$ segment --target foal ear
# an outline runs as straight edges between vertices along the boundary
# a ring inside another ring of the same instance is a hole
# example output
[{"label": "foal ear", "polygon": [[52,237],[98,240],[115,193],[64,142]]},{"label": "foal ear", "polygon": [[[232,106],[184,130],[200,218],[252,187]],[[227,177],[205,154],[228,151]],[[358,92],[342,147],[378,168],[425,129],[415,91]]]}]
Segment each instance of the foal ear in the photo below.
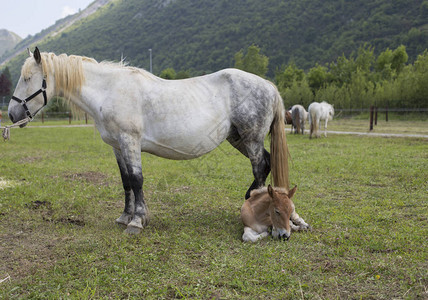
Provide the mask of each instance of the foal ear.
[{"label": "foal ear", "polygon": [[293,189],[291,189],[288,193],[288,198],[291,199],[294,195],[297,189],[297,185],[295,185]]},{"label": "foal ear", "polygon": [[27,47],[27,52],[29,57],[32,57],[33,55],[30,49],[28,48]]},{"label": "foal ear", "polygon": [[34,57],[37,63],[40,64],[41,62],[41,57],[39,49],[36,47],[34,53]]},{"label": "foal ear", "polygon": [[273,198],[273,192],[274,194],[273,188],[269,183],[267,190],[269,195]]}]

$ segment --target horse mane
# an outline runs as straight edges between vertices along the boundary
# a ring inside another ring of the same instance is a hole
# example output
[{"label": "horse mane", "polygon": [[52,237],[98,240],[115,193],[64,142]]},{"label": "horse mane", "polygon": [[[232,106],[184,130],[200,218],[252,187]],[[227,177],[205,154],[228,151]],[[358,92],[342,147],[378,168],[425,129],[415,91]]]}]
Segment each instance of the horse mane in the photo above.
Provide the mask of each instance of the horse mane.
[{"label": "horse mane", "polygon": [[[258,189],[256,189],[251,191],[250,196],[250,197],[254,197],[263,194],[268,193],[267,188],[268,187],[262,187]],[[286,188],[278,187],[273,187],[274,191],[281,194],[283,193],[287,194],[288,193]]]},{"label": "horse mane", "polygon": [[[60,96],[64,97],[72,111],[73,115],[78,116],[82,116],[82,111],[70,101],[71,95],[76,93],[80,95],[81,89],[85,82],[82,63],[87,62],[120,69],[125,69],[131,72],[138,73],[148,78],[155,78],[152,74],[142,69],[128,66],[122,61],[118,63],[104,61],[100,63],[95,60],[95,59],[83,56],[62,54],[58,55],[51,53],[41,52],[41,60],[43,75],[47,80],[50,76],[54,76],[55,80],[55,86],[56,96]],[[31,58],[26,60],[22,68],[22,77],[30,77],[34,59]]]}]

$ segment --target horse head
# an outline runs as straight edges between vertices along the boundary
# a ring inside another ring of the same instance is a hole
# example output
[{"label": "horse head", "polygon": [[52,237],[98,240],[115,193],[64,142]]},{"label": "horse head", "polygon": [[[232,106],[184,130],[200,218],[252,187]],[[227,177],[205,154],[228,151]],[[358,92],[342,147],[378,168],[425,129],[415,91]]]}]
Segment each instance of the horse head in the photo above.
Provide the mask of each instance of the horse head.
[{"label": "horse head", "polygon": [[271,198],[271,203],[269,209],[271,219],[273,228],[272,232],[272,236],[276,238],[288,240],[291,234],[290,223],[290,217],[293,211],[293,203],[291,200],[297,189],[297,185],[287,193],[276,190],[269,185],[268,188],[268,192]]},{"label": "horse head", "polygon": [[[28,49],[29,56],[22,67],[21,74],[8,108],[9,117],[13,123],[23,120],[27,117],[30,121],[47,103],[47,91],[46,76],[43,71],[41,55],[37,47],[33,55]],[[28,123],[23,123],[21,127],[25,126]]]},{"label": "horse head", "polygon": [[330,105],[329,112],[329,117],[328,115],[329,120],[332,120],[335,113],[334,108],[334,106],[332,105]]}]

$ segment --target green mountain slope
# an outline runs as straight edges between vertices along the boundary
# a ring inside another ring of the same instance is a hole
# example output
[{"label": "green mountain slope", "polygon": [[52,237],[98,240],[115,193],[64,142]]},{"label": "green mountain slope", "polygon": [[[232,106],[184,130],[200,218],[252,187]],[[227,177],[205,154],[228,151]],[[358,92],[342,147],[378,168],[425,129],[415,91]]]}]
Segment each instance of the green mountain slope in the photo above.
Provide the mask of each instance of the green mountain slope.
[{"label": "green mountain slope", "polygon": [[[307,69],[318,63],[330,62],[343,54],[348,55],[366,42],[374,46],[377,53],[404,44],[411,61],[428,46],[428,0],[422,0],[287,0],[233,0],[114,0],[89,18],[80,21],[59,35],[47,39],[38,46],[44,51],[90,56],[100,60],[119,60],[123,56],[132,65],[149,69],[149,49],[153,49],[153,71],[158,74],[162,70],[169,67],[179,70],[191,70],[193,74],[214,71],[223,68],[233,66],[235,52],[254,44],[259,45],[262,53],[270,58],[269,69],[269,76],[273,77],[275,69],[292,61],[299,67]],[[22,64],[23,55],[20,60],[11,63],[12,76],[18,76],[16,68]]]},{"label": "green mountain slope", "polygon": [[0,56],[7,51],[15,47],[15,45],[19,43],[22,39],[21,37],[14,33],[4,29],[0,29]]}]

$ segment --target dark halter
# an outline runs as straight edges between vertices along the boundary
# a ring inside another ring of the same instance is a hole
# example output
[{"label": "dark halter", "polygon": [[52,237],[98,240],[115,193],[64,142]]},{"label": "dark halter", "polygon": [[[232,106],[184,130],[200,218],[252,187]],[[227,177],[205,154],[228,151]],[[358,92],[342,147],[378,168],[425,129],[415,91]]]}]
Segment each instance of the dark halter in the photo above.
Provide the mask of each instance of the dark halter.
[{"label": "dark halter", "polygon": [[[42,84],[42,88],[37,91],[28,97],[24,100],[22,100],[14,96],[13,95],[11,99],[16,101],[22,105],[25,110],[26,114],[31,121],[37,113],[45,106],[47,105],[47,97],[46,90],[47,86],[46,82],[46,78],[43,78]],[[26,104],[28,102],[40,94],[41,93],[43,93],[44,101],[44,103],[42,107],[41,107],[33,114],[30,112]]]}]

